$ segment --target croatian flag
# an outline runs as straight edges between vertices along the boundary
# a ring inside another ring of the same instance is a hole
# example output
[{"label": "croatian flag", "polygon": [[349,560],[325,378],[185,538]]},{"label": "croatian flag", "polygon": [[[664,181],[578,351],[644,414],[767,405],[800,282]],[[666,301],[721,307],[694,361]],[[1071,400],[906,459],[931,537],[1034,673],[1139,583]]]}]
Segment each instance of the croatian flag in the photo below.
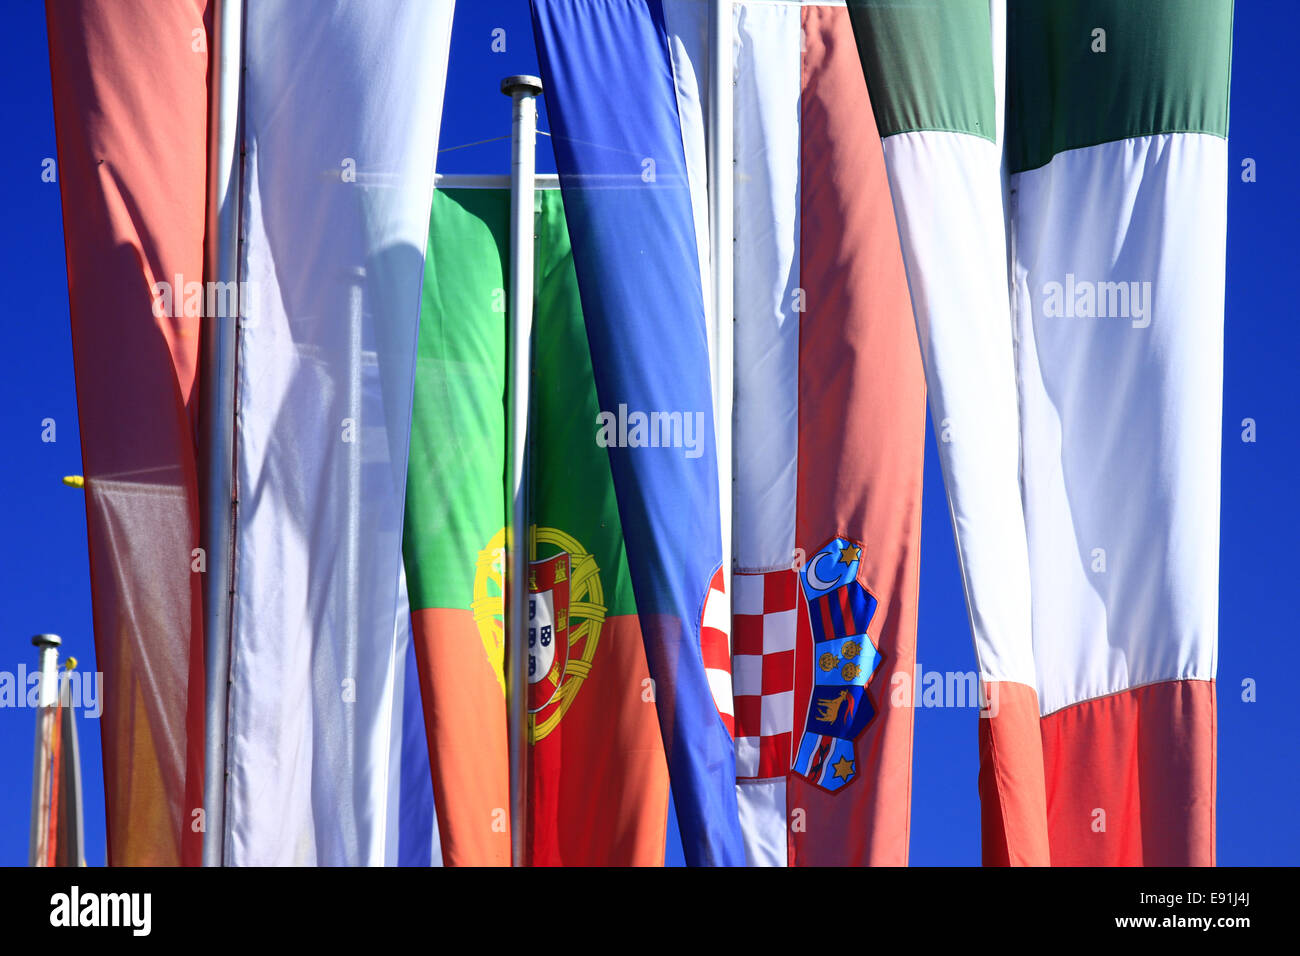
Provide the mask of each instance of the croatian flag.
[{"label": "croatian flag", "polygon": [[688,442],[611,442],[608,453],[686,860],[690,865],[744,865],[736,800],[725,595],[721,593],[721,534],[707,334],[700,249],[708,236],[699,232],[687,158],[695,128],[683,122],[670,31],[660,2],[536,0],[532,5],[538,53],[601,411],[658,421],[703,422],[704,428]]}]

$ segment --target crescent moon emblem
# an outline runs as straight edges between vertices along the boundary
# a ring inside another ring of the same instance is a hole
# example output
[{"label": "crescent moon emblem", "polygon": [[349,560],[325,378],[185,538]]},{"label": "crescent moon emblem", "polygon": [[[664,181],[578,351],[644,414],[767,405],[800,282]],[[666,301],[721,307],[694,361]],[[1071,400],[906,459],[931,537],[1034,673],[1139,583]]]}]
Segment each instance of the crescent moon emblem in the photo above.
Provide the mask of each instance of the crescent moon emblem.
[{"label": "crescent moon emblem", "polygon": [[807,568],[807,574],[809,582],[817,591],[825,591],[837,587],[840,583],[838,579],[827,581],[822,578],[817,571],[817,567],[821,559],[833,556],[828,552],[822,552],[813,559],[809,564]]}]

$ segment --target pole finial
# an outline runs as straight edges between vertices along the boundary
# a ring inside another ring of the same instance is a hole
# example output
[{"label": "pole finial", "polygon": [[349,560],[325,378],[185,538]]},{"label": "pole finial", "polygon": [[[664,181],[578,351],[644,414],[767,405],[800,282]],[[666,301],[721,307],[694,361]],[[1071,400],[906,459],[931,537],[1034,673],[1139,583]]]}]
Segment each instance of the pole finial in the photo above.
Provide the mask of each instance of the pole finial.
[{"label": "pole finial", "polygon": [[31,642],[34,646],[55,648],[61,645],[61,638],[55,634],[38,634],[32,637]]},{"label": "pole finial", "polygon": [[513,75],[505,78],[501,81],[500,88],[501,92],[509,97],[519,93],[524,93],[534,96],[540,95],[543,89],[541,78],[531,75]]}]

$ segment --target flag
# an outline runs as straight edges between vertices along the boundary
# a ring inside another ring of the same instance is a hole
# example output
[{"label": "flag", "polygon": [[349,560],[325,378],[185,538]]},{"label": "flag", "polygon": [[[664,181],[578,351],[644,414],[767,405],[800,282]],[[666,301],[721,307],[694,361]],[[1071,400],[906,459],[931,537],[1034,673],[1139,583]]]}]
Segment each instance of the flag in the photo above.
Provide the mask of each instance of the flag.
[{"label": "flag", "polygon": [[1027,549],[1019,487],[1020,448],[1002,192],[1000,113],[1003,86],[996,56],[1002,49],[1002,17],[991,15],[988,0],[963,0],[950,4],[924,1],[906,6],[856,2],[849,7],[881,136],[911,293],[941,465],[944,474],[981,680],[998,685],[998,715],[980,721],[981,753],[999,755],[981,764],[985,861],[1047,863],[1041,749],[1036,734]]},{"label": "flag", "polygon": [[528,861],[533,865],[663,865],[665,858],[669,788],[668,772],[607,450],[594,441],[600,410],[574,262],[560,190],[538,193],[531,458],[530,606],[537,612],[529,629],[529,726],[531,737]]},{"label": "flag", "polygon": [[864,1],[849,4],[884,147],[909,279],[986,702],[980,733],[984,860],[993,864],[1209,864],[1213,862],[1214,697],[1227,111],[1232,3],[1153,2],[1137,10],[1113,1],[1046,5],[1024,0],[896,5]]},{"label": "flag", "polygon": [[69,659],[64,672],[60,677],[58,767],[56,828],[53,846],[54,866],[84,866],[84,828],[80,752],[74,705],[77,701],[72,692],[74,660]]},{"label": "flag", "polygon": [[1082,5],[1040,5],[1016,1],[1009,8],[1007,161],[1012,215],[1013,295],[1022,414],[1023,482],[1051,859],[1054,865],[1212,865],[1214,861],[1215,691],[1226,233],[1228,100],[1233,8],[1231,0],[1191,4],[1162,0],[1137,7],[1113,0]]},{"label": "flag", "polygon": [[85,493],[96,655],[105,683],[101,727],[107,823],[107,860],[110,865],[198,864],[203,830],[192,825],[203,804],[204,697],[201,568],[194,566],[200,536],[195,454],[197,352],[202,311],[208,73],[206,4],[194,0],[99,2],[80,0],[46,5]]},{"label": "flag", "polygon": [[607,447],[635,597],[686,859],[694,865],[738,865],[745,861],[736,802],[726,596],[722,591],[720,521],[702,256],[687,151],[676,54],[684,50],[666,24],[663,4],[534,0],[533,22],[601,417],[595,439]]},{"label": "flag", "polygon": [[511,865],[509,778],[503,667],[504,651],[505,457],[506,257],[509,244],[508,198],[487,190],[436,191],[432,198],[415,377],[403,547],[410,589],[413,634],[443,859],[448,865]]},{"label": "flag", "polygon": [[735,9],[735,563],[732,621],[738,791],[749,862],[756,865],[903,865],[907,861],[912,736],[912,696],[894,693],[900,683],[910,690],[915,657],[925,390],[889,189],[849,16],[841,5],[738,3]]},{"label": "flag", "polygon": [[241,282],[236,449],[238,495],[232,620],[224,847],[226,864],[375,865],[391,858],[390,777],[404,608],[401,535],[421,281],[452,14],[451,0],[430,3],[342,2],[323,10],[290,2],[257,3],[246,12],[243,91],[243,169]]},{"label": "flag", "polygon": [[81,696],[73,690],[75,659],[69,658],[62,674],[56,672],[58,637],[53,635],[40,635],[32,641],[42,648],[36,732],[29,862],[32,866],[84,866],[84,837],[79,747],[76,729],[74,707]]},{"label": "flag", "polygon": [[[394,694],[393,731],[390,742],[388,835],[385,865],[419,867],[443,865],[419,680],[419,673],[411,631],[409,601],[398,609],[398,639],[395,654],[396,673],[393,687],[401,689]],[[407,594],[403,586],[398,596]]]},{"label": "flag", "polygon": [[[536,195],[530,487],[530,588],[533,613],[529,636],[530,783],[525,858],[529,865],[660,865],[665,855],[668,778],[606,451],[593,440],[599,409],[560,191],[542,188]],[[501,677],[504,406],[505,312],[510,194],[506,188],[439,188],[431,215],[413,429],[405,549],[416,596],[421,661],[444,845],[459,863],[509,863],[508,829],[487,826],[506,799],[504,701]]]}]

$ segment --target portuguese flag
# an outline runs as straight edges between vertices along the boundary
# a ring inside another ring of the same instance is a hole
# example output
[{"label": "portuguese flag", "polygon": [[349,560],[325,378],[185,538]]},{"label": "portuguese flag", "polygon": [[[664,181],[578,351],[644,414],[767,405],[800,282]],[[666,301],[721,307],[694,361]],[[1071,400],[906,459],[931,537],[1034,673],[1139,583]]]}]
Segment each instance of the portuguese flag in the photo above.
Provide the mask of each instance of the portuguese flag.
[{"label": "portuguese flag", "polygon": [[[537,195],[532,438],[529,709],[532,750],[528,861],[535,865],[662,865],[668,809],[667,770],[632,589],[607,452],[594,441],[598,404],[560,191],[540,190]],[[504,680],[503,577],[507,495],[505,481],[506,299],[509,191],[485,188],[440,190],[434,195],[421,316],[404,547],[443,858],[448,865],[509,865],[510,847]]]}]

